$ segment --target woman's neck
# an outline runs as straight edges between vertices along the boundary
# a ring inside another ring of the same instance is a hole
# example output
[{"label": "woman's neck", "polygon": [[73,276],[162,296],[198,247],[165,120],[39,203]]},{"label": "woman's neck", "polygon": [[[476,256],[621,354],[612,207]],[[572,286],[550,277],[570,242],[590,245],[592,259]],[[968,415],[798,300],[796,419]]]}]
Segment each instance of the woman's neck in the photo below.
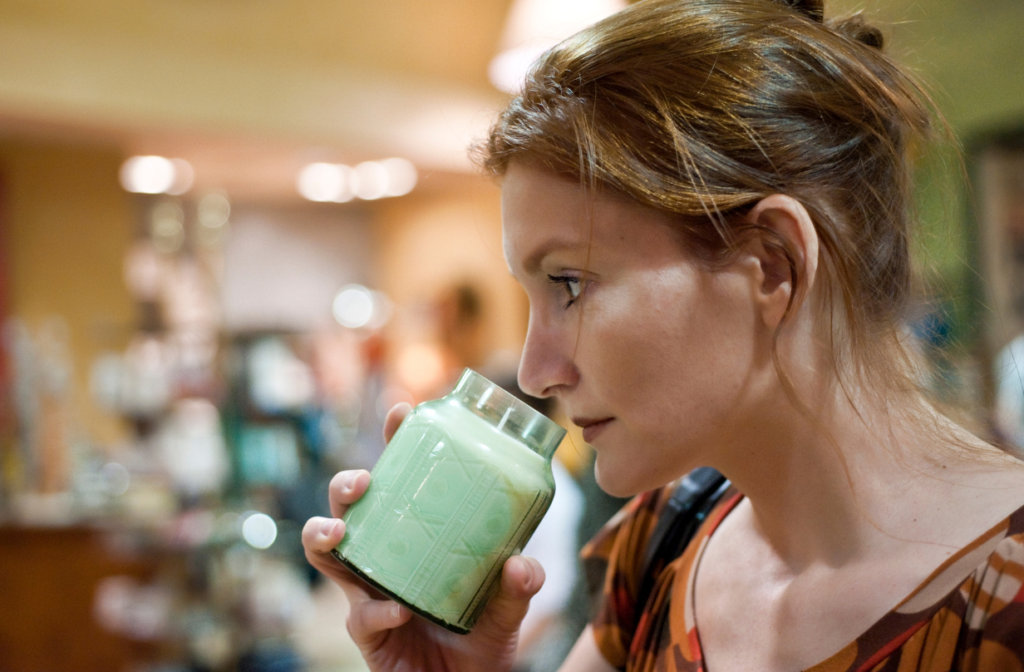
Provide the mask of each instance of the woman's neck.
[{"label": "woman's neck", "polygon": [[893,404],[859,402],[856,408],[842,391],[827,396],[810,418],[785,399],[776,400],[760,422],[726,452],[719,467],[750,500],[755,529],[794,574],[813,563],[839,566],[910,543],[949,545],[950,553],[973,539],[974,528],[987,514],[994,496],[1005,497],[1024,481],[1018,463],[955,425],[917,397],[918,412],[893,411]]}]

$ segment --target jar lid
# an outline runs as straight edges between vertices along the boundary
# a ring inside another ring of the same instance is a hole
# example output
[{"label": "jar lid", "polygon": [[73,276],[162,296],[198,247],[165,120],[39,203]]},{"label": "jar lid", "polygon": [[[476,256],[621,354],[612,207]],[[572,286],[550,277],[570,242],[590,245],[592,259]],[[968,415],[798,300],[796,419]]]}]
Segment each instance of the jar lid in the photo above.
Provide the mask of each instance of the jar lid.
[{"label": "jar lid", "polygon": [[566,430],[512,394],[471,369],[466,368],[452,391],[447,397],[454,400],[501,431],[524,443],[534,451],[549,460],[566,434]]}]

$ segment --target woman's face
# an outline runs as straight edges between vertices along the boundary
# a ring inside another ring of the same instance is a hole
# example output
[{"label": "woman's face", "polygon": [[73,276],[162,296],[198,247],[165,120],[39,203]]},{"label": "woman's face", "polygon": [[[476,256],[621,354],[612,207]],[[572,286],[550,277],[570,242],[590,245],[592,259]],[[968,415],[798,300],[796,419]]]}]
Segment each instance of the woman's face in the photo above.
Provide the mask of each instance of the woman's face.
[{"label": "woman's face", "polygon": [[513,164],[503,180],[504,252],[511,271],[530,297],[529,328],[519,372],[519,384],[532,396],[556,396],[597,453],[596,471],[599,484],[611,494],[628,495],[662,485],[699,465],[716,463],[708,457],[736,439],[735,428],[743,424],[766,362],[770,369],[770,350],[765,352],[748,264],[741,262],[711,273],[692,258],[664,214],[611,195],[586,196],[577,183],[528,166]]}]

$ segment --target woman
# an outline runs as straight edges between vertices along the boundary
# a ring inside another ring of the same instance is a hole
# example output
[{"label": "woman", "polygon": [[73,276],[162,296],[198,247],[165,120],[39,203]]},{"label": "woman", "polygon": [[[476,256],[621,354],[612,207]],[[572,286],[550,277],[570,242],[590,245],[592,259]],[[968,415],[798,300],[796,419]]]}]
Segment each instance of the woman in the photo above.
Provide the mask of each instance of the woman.
[{"label": "woman", "polygon": [[[544,56],[493,128],[483,153],[486,168],[502,177],[505,259],[531,299],[530,323],[518,379],[525,392],[557,398],[596,450],[597,481],[612,495],[639,495],[585,552],[608,563],[602,607],[566,661],[564,670],[726,670],[1024,670],[1024,466],[936,412],[919,389],[901,319],[910,295],[908,151],[930,128],[928,100],[882,52],[882,35],[858,18],[825,21],[821,0],[646,0],[569,39]],[[344,587],[353,605],[348,628],[373,669],[509,669],[519,622],[544,573],[534,561],[516,556],[505,565],[500,592],[473,633],[463,638],[441,634],[392,603],[373,598],[325,554],[344,534],[340,520],[314,518],[303,531],[308,558]],[[644,549],[673,482],[700,465],[714,466],[734,483],[680,557],[657,572],[646,603],[638,604]],[[335,517],[366,489],[368,474],[354,471],[335,478],[331,500]],[[409,409],[397,407],[388,420],[389,433]]]}]

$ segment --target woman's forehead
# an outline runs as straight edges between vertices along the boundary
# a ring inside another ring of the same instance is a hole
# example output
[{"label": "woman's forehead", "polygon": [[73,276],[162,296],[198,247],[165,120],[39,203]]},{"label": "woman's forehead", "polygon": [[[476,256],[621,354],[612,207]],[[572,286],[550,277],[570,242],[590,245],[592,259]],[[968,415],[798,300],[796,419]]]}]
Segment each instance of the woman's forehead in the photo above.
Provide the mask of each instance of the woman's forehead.
[{"label": "woman's forehead", "polygon": [[567,250],[587,244],[592,234],[591,228],[592,218],[587,216],[594,207],[585,207],[587,201],[581,188],[568,180],[545,171],[513,164],[506,175],[502,187],[502,213],[505,253],[510,262],[517,262],[531,273],[543,257],[557,250]]},{"label": "woman's forehead", "polygon": [[502,189],[502,214],[514,224],[529,223],[535,220],[556,220],[560,224],[578,228],[586,221],[585,211],[592,210],[595,203],[594,195],[586,193],[578,183],[549,172],[513,163],[504,179]]},{"label": "woman's forehead", "polygon": [[674,240],[670,231],[670,218],[664,214],[618,196],[589,192],[573,181],[543,170],[513,164],[505,178],[502,195],[503,239],[506,259],[515,271],[516,266],[528,273],[536,272],[544,257],[558,252],[586,254],[591,260],[603,254],[625,255],[642,252],[640,248],[666,245]]}]

